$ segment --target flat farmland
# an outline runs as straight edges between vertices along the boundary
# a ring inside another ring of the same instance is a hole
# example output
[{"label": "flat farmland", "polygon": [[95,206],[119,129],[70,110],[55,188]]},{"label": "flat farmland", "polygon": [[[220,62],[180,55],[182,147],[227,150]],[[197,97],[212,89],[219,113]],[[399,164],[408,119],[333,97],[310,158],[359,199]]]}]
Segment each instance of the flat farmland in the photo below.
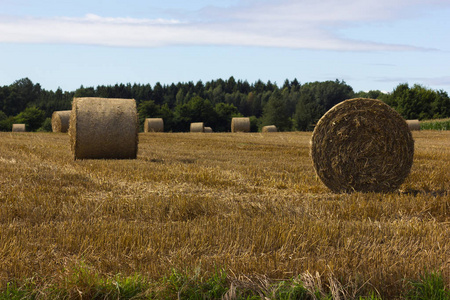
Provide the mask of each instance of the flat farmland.
[{"label": "flat farmland", "polygon": [[211,134],[173,133],[140,133],[138,158],[134,160],[73,160],[68,135],[55,133],[0,133],[0,289],[4,289],[9,281],[21,285],[32,280],[37,289],[51,286],[77,289],[76,285],[68,285],[68,279],[82,268],[101,278],[112,278],[118,274],[125,277],[137,274],[151,281],[169,276],[173,270],[204,276],[223,269],[230,285],[259,285],[283,279],[300,278],[307,284],[326,290],[340,289],[342,295],[353,296],[372,291],[384,298],[398,297],[405,289],[406,279],[419,279],[424,272],[442,272],[446,286],[450,286],[450,132],[442,131],[414,131],[415,155],[411,173],[398,192],[333,194],[316,177],[309,154],[310,133],[300,132],[278,133],[215,133]]}]

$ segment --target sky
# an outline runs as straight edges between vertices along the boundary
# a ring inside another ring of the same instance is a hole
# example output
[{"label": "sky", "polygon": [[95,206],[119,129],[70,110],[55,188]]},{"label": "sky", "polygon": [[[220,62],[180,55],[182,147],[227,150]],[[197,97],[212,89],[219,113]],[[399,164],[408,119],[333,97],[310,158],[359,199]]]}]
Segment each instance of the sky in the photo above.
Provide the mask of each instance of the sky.
[{"label": "sky", "polygon": [[0,86],[9,85],[15,81],[27,77],[47,90],[74,91],[81,86],[87,87],[120,83],[161,84],[234,78],[252,83],[258,80],[275,82],[281,86],[285,80],[297,79],[301,83],[341,79],[358,91],[378,90],[390,92],[401,83],[417,84],[436,90],[450,91],[450,0],[226,0],[166,0],[162,1],[146,0],[80,0],[76,1],[58,0],[0,0]]}]

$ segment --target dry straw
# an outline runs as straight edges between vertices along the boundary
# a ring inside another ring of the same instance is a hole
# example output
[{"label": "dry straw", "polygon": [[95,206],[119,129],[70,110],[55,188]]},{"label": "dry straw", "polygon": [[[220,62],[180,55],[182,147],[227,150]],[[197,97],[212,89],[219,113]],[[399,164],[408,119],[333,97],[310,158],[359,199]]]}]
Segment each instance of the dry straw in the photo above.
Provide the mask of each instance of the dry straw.
[{"label": "dry straw", "polygon": [[191,123],[190,126],[190,132],[193,133],[200,132],[204,132],[204,123],[202,122],[194,122],[196,123]]},{"label": "dry straw", "polygon": [[358,98],[344,101],[330,109],[319,121],[314,130],[311,141],[311,155],[316,173],[323,183],[334,192],[350,192],[354,191],[371,192],[387,192],[396,190],[409,174],[413,162],[414,148],[414,142],[410,131],[405,121],[397,112],[381,101],[372,99]]},{"label": "dry straw", "polygon": [[207,133],[212,133],[213,131],[211,127],[204,127],[204,132]]},{"label": "dry straw", "polygon": [[274,125],[266,125],[268,126],[263,126],[262,128],[262,132],[264,133],[277,132],[277,127]]},{"label": "dry straw", "polygon": [[231,127],[231,132],[250,132],[250,118],[246,117],[234,117],[236,118],[232,118]]},{"label": "dry straw", "polygon": [[138,143],[138,117],[136,107],[136,103],[134,99],[92,98],[74,98],[73,100],[69,132],[72,150],[75,159],[135,159],[137,155]]},{"label": "dry straw", "polygon": [[406,124],[407,123],[410,130],[413,131],[420,131],[420,124],[419,120],[406,120]]},{"label": "dry straw", "polygon": [[145,118],[144,128],[144,132],[164,132],[164,122],[162,118],[147,118],[146,120]]},{"label": "dry straw", "polygon": [[53,112],[52,117],[52,131],[55,132],[62,132],[64,133],[68,131],[69,127],[70,117],[71,112],[72,111],[69,110],[65,111],[57,111]]},{"label": "dry straw", "polygon": [[13,124],[12,127],[12,132],[25,132],[26,130],[26,125],[24,124]]}]

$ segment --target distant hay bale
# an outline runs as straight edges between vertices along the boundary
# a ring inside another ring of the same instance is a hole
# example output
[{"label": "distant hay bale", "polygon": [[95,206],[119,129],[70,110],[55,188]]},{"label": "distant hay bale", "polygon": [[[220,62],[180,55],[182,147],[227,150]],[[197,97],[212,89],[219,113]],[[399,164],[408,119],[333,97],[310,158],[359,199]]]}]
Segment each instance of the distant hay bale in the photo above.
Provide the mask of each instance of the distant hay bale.
[{"label": "distant hay bale", "polygon": [[75,159],[135,159],[137,155],[138,145],[138,117],[136,107],[136,103],[134,99],[92,98],[74,98],[73,100],[69,132],[72,151]]},{"label": "distant hay bale", "polygon": [[410,130],[413,131],[420,131],[420,124],[419,120],[406,120],[406,124],[407,123]]},{"label": "distant hay bale", "polygon": [[24,124],[13,124],[12,127],[12,132],[25,132],[26,130],[26,125]]},{"label": "distant hay bale", "polygon": [[231,127],[231,132],[250,132],[250,118],[246,117],[234,117],[236,118],[232,118]]},{"label": "distant hay bale", "polygon": [[414,150],[414,142],[410,131],[404,119],[393,109],[381,101],[372,99],[358,98],[344,101],[330,109],[319,121],[314,130],[311,141],[311,155],[316,173],[323,183],[334,192],[350,192],[354,191],[369,192],[387,192],[396,190],[403,182],[409,173],[413,162]]},{"label": "distant hay bale", "polygon": [[164,122],[162,118],[146,118],[144,124],[144,132],[164,132]]},{"label": "distant hay bale", "polygon": [[212,133],[213,131],[211,127],[204,127],[204,132],[207,133]]},{"label": "distant hay bale", "polygon": [[204,132],[204,123],[202,122],[194,122],[196,123],[191,123],[190,126],[190,131],[191,133],[200,132]]},{"label": "distant hay bale", "polygon": [[263,126],[262,128],[262,132],[264,133],[277,132],[277,127],[274,125],[266,125],[268,126]]},{"label": "distant hay bale", "polygon": [[70,118],[71,110],[66,110],[68,111],[57,111],[53,112],[51,121],[52,123],[52,131],[55,132],[62,132],[64,133],[68,131],[69,127]]}]

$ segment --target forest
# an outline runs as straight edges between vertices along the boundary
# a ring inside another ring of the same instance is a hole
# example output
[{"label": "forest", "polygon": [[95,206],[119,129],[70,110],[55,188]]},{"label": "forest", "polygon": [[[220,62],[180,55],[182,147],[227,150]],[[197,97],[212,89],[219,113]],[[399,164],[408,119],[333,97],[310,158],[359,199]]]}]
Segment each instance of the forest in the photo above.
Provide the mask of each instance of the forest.
[{"label": "forest", "polygon": [[440,90],[433,90],[418,84],[411,86],[407,83],[400,83],[390,94],[376,90],[355,92],[352,87],[342,80],[300,83],[297,79],[290,80],[286,79],[282,86],[270,81],[264,82],[260,80],[252,83],[231,77],[225,80],[219,79],[206,82],[199,81],[195,83],[193,81],[167,85],[158,82],[154,84],[130,84],[100,85],[96,87],[86,87],[82,86],[74,91],[63,91],[60,87],[55,91],[43,89],[39,83],[34,83],[28,78],[22,78],[9,85],[0,86],[0,131],[11,131],[12,124],[25,123],[28,131],[51,131],[51,116],[54,111],[70,110],[73,97],[132,98],[136,100],[141,126],[147,117],[160,117],[164,119],[165,131],[172,132],[187,132],[191,122],[202,122],[216,132],[229,132],[232,117],[241,116],[250,117],[252,131],[260,131],[264,125],[276,125],[279,131],[311,131],[315,124],[327,110],[344,100],[359,97],[380,99],[395,109],[406,119],[415,119],[424,120],[450,117],[450,99],[446,91]]}]

